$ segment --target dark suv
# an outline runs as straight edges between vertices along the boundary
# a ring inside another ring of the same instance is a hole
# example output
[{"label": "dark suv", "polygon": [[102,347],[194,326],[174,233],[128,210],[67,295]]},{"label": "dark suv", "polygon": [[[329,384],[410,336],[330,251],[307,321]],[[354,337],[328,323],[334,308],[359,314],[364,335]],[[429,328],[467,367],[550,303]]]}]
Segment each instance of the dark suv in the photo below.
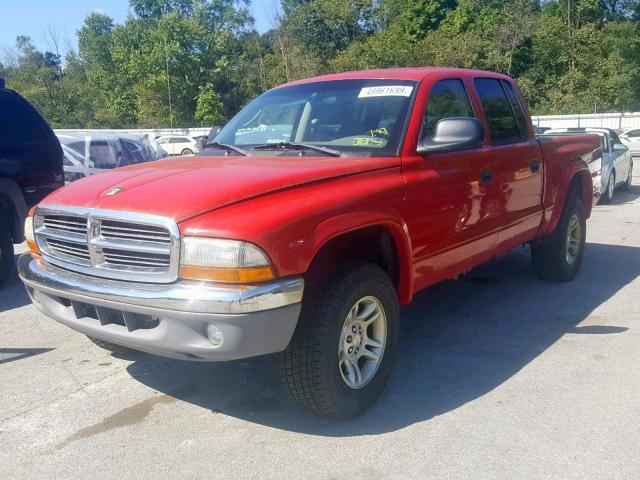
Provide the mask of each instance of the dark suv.
[{"label": "dark suv", "polygon": [[4,281],[11,271],[14,263],[13,244],[24,241],[23,224],[28,210],[54,190],[64,185],[63,166],[62,162],[63,154],[59,142],[50,127],[32,105],[14,91],[5,88],[4,80],[0,78],[0,283]]}]

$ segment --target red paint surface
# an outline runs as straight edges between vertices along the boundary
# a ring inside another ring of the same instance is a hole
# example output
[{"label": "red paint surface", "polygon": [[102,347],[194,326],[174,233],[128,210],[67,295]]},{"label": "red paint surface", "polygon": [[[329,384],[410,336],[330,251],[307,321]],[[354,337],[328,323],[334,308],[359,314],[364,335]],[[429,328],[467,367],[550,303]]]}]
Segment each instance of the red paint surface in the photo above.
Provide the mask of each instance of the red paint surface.
[{"label": "red paint surface", "polygon": [[[183,235],[220,237],[248,240],[262,247],[270,257],[279,276],[305,273],[315,255],[328,240],[345,233],[370,226],[379,226],[388,230],[394,240],[400,264],[399,298],[405,304],[416,291],[445,278],[452,277],[516,246],[550,232],[555,227],[570,183],[574,177],[583,183],[585,209],[590,213],[592,188],[586,161],[600,150],[598,136],[551,137],[540,143],[534,138],[531,124],[528,142],[498,147],[491,146],[489,138],[483,147],[462,152],[433,154],[423,157],[415,153],[426,100],[433,84],[444,78],[459,78],[464,81],[479,119],[487,124],[471,80],[477,77],[510,79],[504,75],[469,70],[438,68],[407,68],[335,74],[295,83],[354,78],[381,78],[415,80],[420,82],[400,158],[266,157],[195,157],[164,160],[120,169],[78,181],[49,196],[43,203],[94,207],[159,214],[175,218]],[[480,180],[480,172],[487,169],[493,171],[493,182],[484,185]],[[124,187],[124,191],[110,198],[104,192],[114,186]],[[540,159],[540,172],[532,172],[528,169],[531,159]]]}]

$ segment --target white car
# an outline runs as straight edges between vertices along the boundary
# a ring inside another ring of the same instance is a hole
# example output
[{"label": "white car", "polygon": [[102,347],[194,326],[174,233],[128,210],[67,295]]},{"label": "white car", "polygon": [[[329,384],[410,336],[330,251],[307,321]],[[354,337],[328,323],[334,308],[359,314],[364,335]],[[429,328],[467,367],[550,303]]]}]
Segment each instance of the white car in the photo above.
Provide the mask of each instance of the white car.
[{"label": "white car", "polygon": [[640,127],[635,129],[629,129],[625,130],[621,133],[620,138],[625,145],[629,148],[633,156],[640,156]]},{"label": "white car", "polygon": [[166,151],[170,155],[191,155],[199,150],[198,142],[193,138],[186,136],[173,135],[171,136],[161,136],[156,139],[156,143],[158,143],[162,149]]},{"label": "white car", "polygon": [[633,160],[629,147],[623,143],[614,130],[606,128],[595,128],[588,127],[584,128],[561,128],[545,131],[543,135],[568,135],[590,133],[600,136],[603,155],[600,178],[602,195],[600,200],[604,203],[609,203],[613,198],[615,191],[618,187],[625,189],[629,189],[631,187],[633,171]]}]

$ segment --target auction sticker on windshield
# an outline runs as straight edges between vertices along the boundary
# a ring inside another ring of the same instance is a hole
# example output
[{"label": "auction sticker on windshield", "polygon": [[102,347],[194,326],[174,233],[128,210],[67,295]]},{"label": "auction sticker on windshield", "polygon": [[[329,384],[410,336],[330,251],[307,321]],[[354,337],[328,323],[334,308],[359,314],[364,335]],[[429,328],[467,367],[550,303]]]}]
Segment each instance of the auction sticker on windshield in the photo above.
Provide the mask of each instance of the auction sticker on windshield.
[{"label": "auction sticker on windshield", "polygon": [[411,95],[413,88],[412,86],[378,86],[368,87],[362,88],[357,98],[375,97],[388,96],[401,96],[408,97]]}]

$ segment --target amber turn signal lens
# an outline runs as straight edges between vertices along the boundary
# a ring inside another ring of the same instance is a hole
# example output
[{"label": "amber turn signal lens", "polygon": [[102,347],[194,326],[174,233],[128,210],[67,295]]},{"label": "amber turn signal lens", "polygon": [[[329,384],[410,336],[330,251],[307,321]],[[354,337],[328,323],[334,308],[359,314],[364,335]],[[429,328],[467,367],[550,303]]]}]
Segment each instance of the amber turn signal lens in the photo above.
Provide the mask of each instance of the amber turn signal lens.
[{"label": "amber turn signal lens", "polygon": [[201,267],[184,265],[180,267],[179,276],[181,278],[191,280],[200,280],[224,283],[250,283],[267,281],[275,278],[271,267],[226,268]]},{"label": "amber turn signal lens", "polygon": [[35,241],[27,239],[26,242],[29,249],[31,253],[36,255],[40,255],[41,253]]}]

